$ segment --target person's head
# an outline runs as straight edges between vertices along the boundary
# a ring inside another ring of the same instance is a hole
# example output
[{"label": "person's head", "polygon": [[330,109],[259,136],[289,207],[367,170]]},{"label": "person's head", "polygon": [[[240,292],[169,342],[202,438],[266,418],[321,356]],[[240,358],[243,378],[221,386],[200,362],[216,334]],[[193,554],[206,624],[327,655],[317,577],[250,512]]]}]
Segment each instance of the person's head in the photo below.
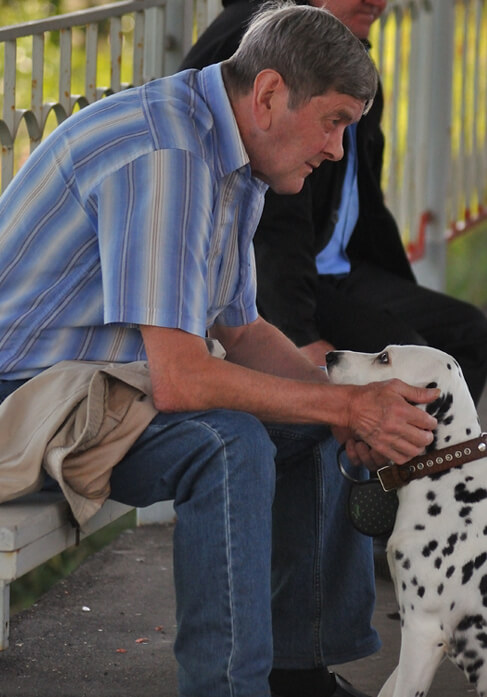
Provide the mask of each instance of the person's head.
[{"label": "person's head", "polygon": [[296,4],[287,0],[275,0],[265,3],[252,19],[234,55],[223,64],[226,84],[230,92],[242,94],[250,91],[259,72],[270,69],[279,73],[289,89],[290,108],[296,108],[314,97],[332,91],[348,95],[367,103],[373,99],[377,88],[377,75],[376,70],[365,49],[352,33],[329,12],[317,7]]},{"label": "person's head", "polygon": [[330,12],[348,27],[352,33],[360,39],[367,39],[369,35],[371,26],[375,20],[379,18],[387,4],[387,0],[310,0],[310,4],[316,7],[322,7],[326,9]]},{"label": "person's head", "polygon": [[377,86],[376,70],[362,43],[335,17],[323,9],[278,0],[265,6],[252,20],[235,54],[222,64],[222,74],[254,176],[260,178],[278,193],[299,193],[307,176],[325,160],[339,160],[343,155],[343,134],[346,126],[359,120],[374,97]]}]

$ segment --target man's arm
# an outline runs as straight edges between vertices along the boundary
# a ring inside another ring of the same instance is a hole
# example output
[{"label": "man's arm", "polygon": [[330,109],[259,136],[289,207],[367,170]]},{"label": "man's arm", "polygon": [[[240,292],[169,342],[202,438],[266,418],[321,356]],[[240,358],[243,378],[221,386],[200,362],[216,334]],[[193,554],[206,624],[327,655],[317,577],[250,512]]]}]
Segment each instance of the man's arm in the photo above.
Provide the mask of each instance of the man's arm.
[{"label": "man's arm", "polygon": [[433,440],[431,431],[436,425],[436,420],[409,402],[422,403],[433,401],[438,395],[438,391],[411,387],[397,380],[363,386],[338,386],[328,384],[325,373],[315,366],[278,330],[260,318],[251,324],[239,328],[215,327],[210,336],[219,340],[227,351],[227,360],[223,361],[210,355],[203,339],[180,330],[155,327],[141,327],[152,378],[155,407],[162,411],[170,412],[223,408],[248,412],[265,421],[296,423],[320,423],[350,429],[372,448],[388,459],[401,463],[420,453]]}]

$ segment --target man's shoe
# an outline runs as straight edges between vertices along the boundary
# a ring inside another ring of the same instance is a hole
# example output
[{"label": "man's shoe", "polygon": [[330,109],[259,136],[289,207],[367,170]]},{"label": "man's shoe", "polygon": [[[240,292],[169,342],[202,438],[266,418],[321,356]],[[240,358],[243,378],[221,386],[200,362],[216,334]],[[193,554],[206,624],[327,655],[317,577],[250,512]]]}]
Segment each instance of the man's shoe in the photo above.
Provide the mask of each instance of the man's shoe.
[{"label": "man's shoe", "polygon": [[368,697],[366,694],[353,687],[353,685],[342,677],[337,674],[334,674],[336,681],[336,687],[331,697]]},{"label": "man's shoe", "polygon": [[[369,696],[353,687],[346,679],[335,673],[331,675],[333,675],[335,679],[336,684],[334,692],[328,697],[369,697]],[[271,692],[272,697],[281,697],[277,693]]]}]

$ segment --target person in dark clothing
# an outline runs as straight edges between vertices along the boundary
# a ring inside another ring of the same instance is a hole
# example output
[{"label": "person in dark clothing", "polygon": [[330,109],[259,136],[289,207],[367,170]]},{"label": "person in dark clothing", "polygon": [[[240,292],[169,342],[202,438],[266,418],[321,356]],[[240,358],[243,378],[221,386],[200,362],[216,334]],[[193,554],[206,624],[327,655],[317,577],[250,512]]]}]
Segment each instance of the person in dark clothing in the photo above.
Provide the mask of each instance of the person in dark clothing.
[{"label": "person in dark clothing", "polygon": [[[371,109],[349,133],[344,143],[345,155],[340,162],[325,161],[306,180],[300,194],[279,195],[269,190],[260,224],[254,240],[258,281],[258,304],[262,315],[294,341],[313,362],[322,366],[327,351],[334,348],[376,352],[390,343],[431,345],[453,355],[460,364],[475,402],[480,399],[487,376],[487,319],[478,307],[417,284],[405,251],[395,219],[385,204],[380,182],[383,160],[384,138],[380,127],[383,100],[380,88]],[[224,10],[189,51],[181,68],[200,68],[225,59],[235,51],[248,20],[263,0],[223,0]],[[325,7],[349,27],[360,39],[367,41],[370,26],[386,7],[387,0],[302,0],[298,3]]]}]

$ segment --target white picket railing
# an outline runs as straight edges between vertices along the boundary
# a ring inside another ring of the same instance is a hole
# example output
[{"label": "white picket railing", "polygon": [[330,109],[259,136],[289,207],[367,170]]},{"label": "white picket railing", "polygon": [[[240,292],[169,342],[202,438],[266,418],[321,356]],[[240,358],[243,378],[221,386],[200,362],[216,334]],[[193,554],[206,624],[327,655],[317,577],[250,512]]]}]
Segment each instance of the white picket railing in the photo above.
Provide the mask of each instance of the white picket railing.
[{"label": "white picket railing", "polygon": [[[390,0],[385,12],[372,31],[372,53],[381,73],[385,92],[384,129],[387,143],[384,182],[387,201],[399,221],[412,260],[421,259],[430,286],[441,288],[444,282],[445,241],[487,218],[487,4],[487,0]],[[221,9],[221,0],[127,0],[39,21],[0,29],[0,43],[4,45],[2,117],[0,123],[2,189],[6,186],[22,160],[54,126],[75,110],[111,92],[175,71],[192,43]],[[52,53],[54,43],[45,39],[54,32],[58,40],[58,94],[45,96],[43,76],[47,46]],[[99,77],[100,50],[109,51],[109,76]],[[19,71],[19,45],[32,66],[29,74]],[[72,59],[82,53],[85,59],[74,68]],[[107,43],[105,24],[109,25]]]},{"label": "white picket railing", "polygon": [[442,288],[444,284],[446,249],[445,242],[487,220],[487,28],[487,0],[390,0],[381,20],[372,32],[373,55],[377,61],[385,89],[384,129],[387,143],[384,183],[387,201],[397,218],[412,259],[421,259],[419,274],[433,287]]}]

